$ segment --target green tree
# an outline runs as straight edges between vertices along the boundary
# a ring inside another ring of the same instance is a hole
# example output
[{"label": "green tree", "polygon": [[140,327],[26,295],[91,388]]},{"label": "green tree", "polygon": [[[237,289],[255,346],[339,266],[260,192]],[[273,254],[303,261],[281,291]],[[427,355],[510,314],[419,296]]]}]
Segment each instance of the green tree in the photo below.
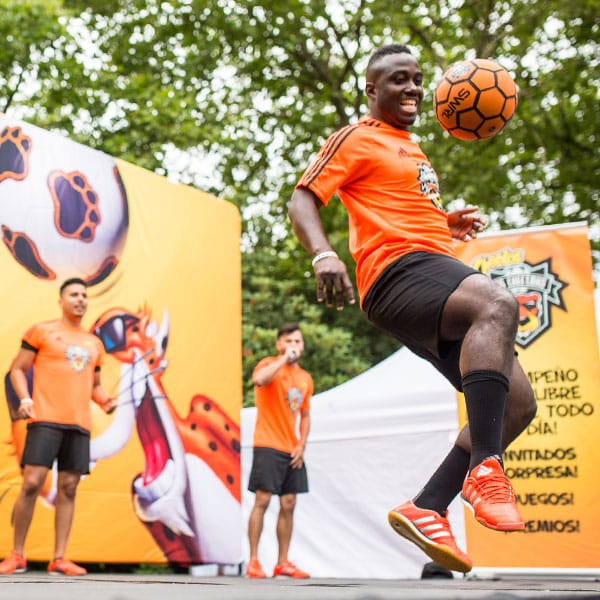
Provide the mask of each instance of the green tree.
[{"label": "green tree", "polygon": [[52,95],[55,90],[65,89],[74,80],[80,82],[81,70],[72,56],[71,51],[76,44],[67,27],[67,13],[59,0],[0,0],[0,35],[3,41],[0,47],[0,112],[7,112],[17,109],[25,116],[33,120],[44,120],[50,115],[61,110],[61,106],[52,103]]},{"label": "green tree", "polygon": [[[458,142],[441,131],[428,102],[414,130],[440,176],[443,196],[448,207],[476,203],[491,219],[491,228],[587,221],[591,226],[594,257],[600,259],[600,167],[597,150],[599,125],[599,0],[585,0],[572,4],[549,0],[441,0],[437,2],[410,0],[395,5],[381,0],[179,0],[29,1],[0,0],[0,26],[6,42],[0,49],[0,105],[42,126],[63,130],[80,141],[235,202],[243,215],[244,379],[247,401],[251,401],[249,375],[256,359],[273,351],[272,334],[280,321],[293,319],[313,328],[316,344],[307,336],[315,362],[312,370],[318,390],[340,382],[390,353],[398,345],[371,328],[356,306],[340,312],[317,307],[309,259],[290,233],[285,207],[294,185],[310,157],[333,130],[359,118],[366,110],[363,74],[367,59],[375,46],[391,42],[405,43],[415,50],[426,78],[428,101],[442,72],[453,62],[468,57],[492,57],[512,72],[520,91],[518,112],[500,136],[481,142]],[[346,216],[337,202],[323,212],[333,245],[348,262]],[[170,158],[176,153],[184,164],[175,168]]]}]

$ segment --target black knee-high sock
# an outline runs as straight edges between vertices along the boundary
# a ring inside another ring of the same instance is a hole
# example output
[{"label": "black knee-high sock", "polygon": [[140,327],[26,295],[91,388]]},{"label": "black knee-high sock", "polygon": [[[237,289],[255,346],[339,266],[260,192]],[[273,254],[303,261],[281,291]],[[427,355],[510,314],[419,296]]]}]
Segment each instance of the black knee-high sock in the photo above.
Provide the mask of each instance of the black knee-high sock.
[{"label": "black knee-high sock", "polygon": [[462,385],[465,398],[471,441],[470,470],[490,456],[496,455],[500,457],[502,453],[502,432],[504,409],[509,387],[509,381],[504,375],[498,372],[489,370],[478,370],[466,373],[462,378]]},{"label": "black knee-high sock", "polygon": [[468,470],[470,457],[469,453],[455,444],[438,468],[413,501],[415,505],[421,508],[434,510],[442,516],[449,505],[461,489]]}]

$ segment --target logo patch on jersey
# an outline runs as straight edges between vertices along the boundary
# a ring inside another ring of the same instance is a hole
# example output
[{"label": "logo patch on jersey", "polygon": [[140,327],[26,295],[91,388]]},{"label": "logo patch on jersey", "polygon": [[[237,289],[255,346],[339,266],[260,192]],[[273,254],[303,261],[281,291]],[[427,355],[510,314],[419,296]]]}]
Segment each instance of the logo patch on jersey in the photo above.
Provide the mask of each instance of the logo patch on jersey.
[{"label": "logo patch on jersey", "polygon": [[303,400],[303,395],[301,391],[297,388],[291,387],[287,392],[287,401],[290,409],[294,414],[302,406]]},{"label": "logo patch on jersey", "polygon": [[439,189],[439,182],[435,170],[430,166],[421,162],[418,166],[418,179],[420,186],[420,190],[423,195],[429,198],[436,208],[440,210],[444,210],[442,204]]},{"label": "logo patch on jersey", "polygon": [[81,372],[86,366],[90,360],[90,354],[88,350],[80,346],[73,346],[71,345],[67,347],[66,356],[72,368],[77,372]]},{"label": "logo patch on jersey", "polygon": [[557,273],[552,272],[551,257],[532,265],[524,260],[525,252],[521,249],[506,248],[490,255],[480,256],[475,259],[472,266],[493,279],[511,292],[517,300],[519,305],[519,321],[516,339],[516,344],[525,349],[552,326],[552,309],[555,307],[565,311],[567,310],[561,294],[569,284],[559,279]]}]

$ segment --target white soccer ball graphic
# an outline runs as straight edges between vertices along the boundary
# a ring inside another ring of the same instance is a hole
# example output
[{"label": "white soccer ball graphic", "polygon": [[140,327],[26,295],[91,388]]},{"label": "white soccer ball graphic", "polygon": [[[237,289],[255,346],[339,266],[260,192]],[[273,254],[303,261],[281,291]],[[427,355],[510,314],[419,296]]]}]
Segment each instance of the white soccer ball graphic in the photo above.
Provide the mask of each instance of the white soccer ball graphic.
[{"label": "white soccer ball graphic", "polygon": [[127,196],[115,160],[110,156],[21,121],[2,116],[0,120],[0,222],[2,241],[15,260],[30,273],[39,279],[61,282],[68,277],[81,277],[91,286],[104,280],[117,266],[125,244],[129,223]]}]

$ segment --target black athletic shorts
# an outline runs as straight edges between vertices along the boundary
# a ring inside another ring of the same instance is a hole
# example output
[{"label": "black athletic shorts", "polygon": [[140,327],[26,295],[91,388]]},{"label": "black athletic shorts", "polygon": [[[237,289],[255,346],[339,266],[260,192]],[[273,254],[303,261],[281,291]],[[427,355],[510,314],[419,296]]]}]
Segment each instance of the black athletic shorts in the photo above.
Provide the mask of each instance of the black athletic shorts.
[{"label": "black athletic shorts", "polygon": [[444,342],[439,339],[439,328],[443,309],[448,298],[466,277],[480,272],[449,256],[426,252],[415,252],[403,256],[386,268],[368,291],[363,302],[363,310],[372,323],[401,342],[416,354],[432,363],[452,384],[457,390],[462,391],[459,359],[462,341]]},{"label": "black athletic shorts", "polygon": [[59,471],[75,471],[85,474],[89,473],[90,449],[90,435],[77,428],[60,426],[48,423],[33,422],[28,425],[26,440],[20,466],[31,465],[45,466],[51,468],[56,458]]},{"label": "black athletic shorts", "polygon": [[305,463],[299,468],[291,468],[290,463],[291,459],[290,454],[266,447],[255,447],[253,451],[253,461],[248,486],[249,491],[254,492],[258,490],[271,492],[276,495],[297,494],[309,492],[307,473]]}]

